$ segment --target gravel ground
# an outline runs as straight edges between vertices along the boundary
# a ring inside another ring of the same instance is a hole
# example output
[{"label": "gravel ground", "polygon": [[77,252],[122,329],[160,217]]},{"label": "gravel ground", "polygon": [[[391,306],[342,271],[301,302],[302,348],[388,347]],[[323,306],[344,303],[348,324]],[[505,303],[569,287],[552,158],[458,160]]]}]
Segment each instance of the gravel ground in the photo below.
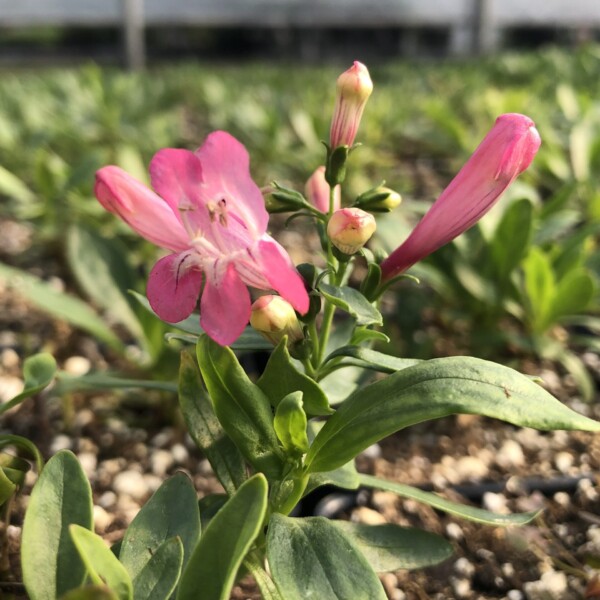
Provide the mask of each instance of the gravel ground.
[{"label": "gravel ground", "polygon": [[[456,555],[437,567],[411,572],[400,571],[381,576],[388,596],[391,600],[454,599],[562,600],[600,598],[600,585],[595,579],[600,561],[600,437],[578,432],[541,433],[474,416],[460,416],[412,427],[368,449],[357,461],[360,471],[445,493],[448,497],[499,512],[545,509],[537,524],[521,528],[492,528],[456,519],[390,493],[362,491],[344,500],[338,516],[365,523],[395,523],[420,527],[444,536],[455,545]],[[73,394],[65,398],[44,397],[33,399],[3,416],[0,430],[30,437],[47,457],[64,447],[75,451],[93,486],[95,530],[111,543],[119,539],[141,506],[166,477],[181,469],[190,475],[200,496],[221,489],[206,461],[186,433],[177,410],[175,398],[148,392],[109,394]],[[0,289],[0,402],[19,392],[22,358],[42,350],[53,352],[62,368],[76,375],[90,370],[123,367],[117,358],[106,353],[95,341],[37,311],[7,289]],[[22,519],[35,474],[31,472],[15,506],[8,530],[10,570],[0,576],[0,594],[17,591],[20,579],[18,553]],[[528,369],[541,375],[550,391],[581,413],[600,420],[600,404],[583,404],[578,398],[576,389],[568,377],[560,378],[549,365],[531,365]],[[237,599],[258,597],[250,581],[241,583],[232,594]],[[321,505],[330,511],[339,497],[327,497]],[[583,358],[596,370],[599,357],[590,354]]]}]

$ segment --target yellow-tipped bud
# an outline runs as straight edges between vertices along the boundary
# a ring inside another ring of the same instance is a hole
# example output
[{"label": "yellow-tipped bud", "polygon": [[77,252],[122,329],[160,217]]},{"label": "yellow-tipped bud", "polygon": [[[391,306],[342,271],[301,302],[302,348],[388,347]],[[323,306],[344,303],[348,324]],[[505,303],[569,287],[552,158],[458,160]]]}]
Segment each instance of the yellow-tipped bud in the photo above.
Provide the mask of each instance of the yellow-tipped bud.
[{"label": "yellow-tipped bud", "polygon": [[275,345],[279,343],[284,336],[288,335],[288,345],[292,345],[297,342],[303,339],[303,333],[295,312],[292,306],[285,300],[281,297],[276,295],[265,295],[258,298],[253,304],[251,310],[250,324],[253,328],[261,333],[264,337]]},{"label": "yellow-tipped bud", "polygon": [[339,146],[352,146],[359,126],[364,108],[373,90],[373,85],[367,67],[356,60],[353,66],[340,75],[337,80],[337,91],[333,117],[330,132],[330,146],[332,150]]},{"label": "yellow-tipped bud", "polygon": [[373,215],[358,208],[344,208],[335,212],[330,219],[327,226],[327,233],[334,246],[343,253],[348,255],[353,254],[360,250],[371,237],[376,229],[376,223]]},{"label": "yellow-tipped bud", "polygon": [[394,209],[400,204],[402,199],[400,194],[389,188],[383,186],[379,186],[359,195],[353,206],[359,207],[372,212],[388,212]]}]

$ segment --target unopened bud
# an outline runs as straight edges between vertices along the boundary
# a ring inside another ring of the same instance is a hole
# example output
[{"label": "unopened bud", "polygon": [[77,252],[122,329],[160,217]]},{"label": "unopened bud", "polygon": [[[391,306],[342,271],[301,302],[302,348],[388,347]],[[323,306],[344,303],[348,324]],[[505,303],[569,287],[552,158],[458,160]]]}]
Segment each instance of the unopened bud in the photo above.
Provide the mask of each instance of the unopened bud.
[{"label": "unopened bud", "polygon": [[373,90],[373,85],[367,67],[356,60],[353,66],[339,76],[337,80],[337,91],[333,117],[330,132],[330,146],[332,150],[339,146],[345,145],[351,147],[354,141],[366,103]]},{"label": "unopened bud", "polygon": [[261,333],[264,337],[275,345],[279,343],[284,336],[288,335],[288,344],[293,344],[303,339],[303,333],[295,312],[292,306],[285,300],[281,297],[276,295],[264,295],[259,298],[253,303],[251,311],[250,323],[253,328]]},{"label": "unopened bud", "polygon": [[371,237],[375,231],[376,227],[374,216],[358,208],[344,208],[335,212],[330,219],[327,226],[327,233],[334,246],[344,254],[353,254],[360,250]]},{"label": "unopened bud", "polygon": [[[329,213],[330,193],[330,187],[325,178],[325,166],[319,166],[306,182],[305,192],[308,202],[320,211],[324,213]],[[333,195],[334,199],[333,206],[333,211],[338,210],[341,206],[341,188],[337,184],[333,189]]]},{"label": "unopened bud", "polygon": [[292,189],[286,188],[280,185],[275,181],[270,186],[261,190],[265,196],[265,204],[266,208],[269,213],[274,213],[294,211],[298,210],[306,205],[306,201],[302,194]]},{"label": "unopened bud", "polygon": [[359,195],[353,205],[372,212],[388,212],[394,209],[400,204],[402,199],[400,194],[389,188],[382,186],[378,186]]}]

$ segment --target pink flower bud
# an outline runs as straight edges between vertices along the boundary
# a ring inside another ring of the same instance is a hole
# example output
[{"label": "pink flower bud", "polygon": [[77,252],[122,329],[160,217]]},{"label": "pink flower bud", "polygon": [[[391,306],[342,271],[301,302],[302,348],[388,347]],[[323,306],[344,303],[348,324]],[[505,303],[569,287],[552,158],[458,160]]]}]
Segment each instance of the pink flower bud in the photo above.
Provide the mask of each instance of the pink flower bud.
[{"label": "pink flower bud", "polygon": [[280,296],[274,295],[265,295],[258,298],[253,304],[251,310],[250,324],[253,328],[261,333],[264,337],[275,345],[279,343],[284,336],[288,335],[288,344],[292,344],[303,339],[304,336],[295,312],[292,306]]},{"label": "pink flower bud", "polygon": [[339,76],[337,80],[337,91],[333,117],[330,132],[330,145],[332,150],[341,145],[352,146],[359,126],[365,105],[373,90],[373,86],[367,67],[360,62],[354,61],[353,66]]},{"label": "pink flower bud", "polygon": [[489,211],[505,190],[531,163],[541,144],[541,140],[533,121],[524,115],[513,113],[499,116],[493,127],[466,163],[408,237],[381,265],[383,280],[387,280],[401,273],[420,260],[455,238],[472,226]]},{"label": "pink flower bud", "polygon": [[[305,187],[305,193],[308,200],[315,208],[324,213],[329,213],[329,199],[330,187],[325,178],[325,166],[318,167],[307,181]],[[334,189],[334,201],[333,210],[336,211],[341,207],[341,189],[338,184]]]},{"label": "pink flower bud", "polygon": [[327,233],[333,245],[345,254],[353,254],[363,247],[365,243],[369,240],[375,231],[376,227],[374,216],[358,208],[345,208],[337,211],[331,216],[327,226]]}]

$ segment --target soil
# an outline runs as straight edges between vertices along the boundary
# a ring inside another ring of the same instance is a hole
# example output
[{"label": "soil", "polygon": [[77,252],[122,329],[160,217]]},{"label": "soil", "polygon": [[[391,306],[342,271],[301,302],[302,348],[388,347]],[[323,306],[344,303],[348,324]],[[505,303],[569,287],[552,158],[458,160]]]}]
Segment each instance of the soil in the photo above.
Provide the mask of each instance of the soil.
[{"label": "soil", "polygon": [[[358,470],[385,478],[441,492],[451,499],[501,512],[544,510],[536,523],[520,528],[495,528],[457,519],[387,492],[361,490],[350,496],[336,516],[366,523],[388,522],[419,527],[443,536],[454,544],[455,555],[435,568],[391,573],[380,576],[390,600],[455,599],[555,599],[600,598],[596,569],[600,564],[600,437],[580,432],[541,433],[478,417],[459,416],[419,425],[399,433],[368,449],[357,461]],[[25,436],[35,442],[47,458],[63,447],[75,451],[93,487],[96,531],[109,543],[117,541],[145,501],[167,476],[181,469],[191,476],[200,496],[221,490],[208,464],[186,433],[173,396],[146,392],[74,394],[61,398],[53,397],[51,390],[6,413],[1,422],[2,431]],[[131,367],[89,337],[27,304],[8,288],[0,289],[0,401],[4,401],[19,392],[22,359],[41,350],[53,352],[61,368],[76,374],[109,367],[122,370]],[[20,583],[19,544],[23,516],[36,475],[31,471],[15,503],[5,532],[10,566],[0,577],[0,597],[26,598]],[[600,420],[600,404],[583,404],[570,378],[558,376],[550,364],[529,364],[528,370],[542,376],[551,392],[579,412]],[[234,589],[233,599],[259,598],[251,581],[245,580]],[[339,493],[333,490],[320,503],[321,510],[329,510]],[[584,359],[596,370],[597,357],[587,355]]]}]

